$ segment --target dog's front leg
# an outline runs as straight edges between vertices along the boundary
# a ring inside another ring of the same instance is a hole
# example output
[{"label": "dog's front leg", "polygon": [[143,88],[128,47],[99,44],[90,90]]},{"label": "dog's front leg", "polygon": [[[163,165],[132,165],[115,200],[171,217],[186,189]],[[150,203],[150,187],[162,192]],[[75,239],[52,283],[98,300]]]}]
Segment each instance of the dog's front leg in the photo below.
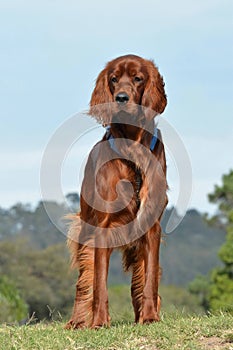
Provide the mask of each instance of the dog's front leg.
[{"label": "dog's front leg", "polygon": [[94,278],[94,284],[93,313],[93,317],[92,324],[91,328],[98,328],[104,326],[110,326],[110,318],[108,310],[108,299],[107,282],[109,262],[110,256],[112,249],[107,248],[103,248],[95,247]]}]

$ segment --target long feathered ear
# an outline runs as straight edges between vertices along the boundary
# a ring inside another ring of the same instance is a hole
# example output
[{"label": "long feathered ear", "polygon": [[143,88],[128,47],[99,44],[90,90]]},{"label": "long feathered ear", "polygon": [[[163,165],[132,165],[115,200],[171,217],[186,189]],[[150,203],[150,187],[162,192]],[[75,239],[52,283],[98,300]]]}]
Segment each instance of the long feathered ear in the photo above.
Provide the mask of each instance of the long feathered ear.
[{"label": "long feathered ear", "polygon": [[111,103],[113,102],[113,98],[111,92],[109,88],[108,79],[107,68],[105,68],[99,75],[96,81],[96,84],[93,92],[91,97],[89,114],[93,117],[99,122],[105,125],[110,123],[111,111]]},{"label": "long feathered ear", "polygon": [[[142,99],[142,105],[147,108],[156,112],[156,114],[161,114],[164,110],[166,106],[167,102],[166,94],[165,94],[163,77],[160,74],[157,68],[154,64],[153,61],[147,61],[147,68],[149,77],[146,85]],[[149,113],[150,115],[154,113]]]}]

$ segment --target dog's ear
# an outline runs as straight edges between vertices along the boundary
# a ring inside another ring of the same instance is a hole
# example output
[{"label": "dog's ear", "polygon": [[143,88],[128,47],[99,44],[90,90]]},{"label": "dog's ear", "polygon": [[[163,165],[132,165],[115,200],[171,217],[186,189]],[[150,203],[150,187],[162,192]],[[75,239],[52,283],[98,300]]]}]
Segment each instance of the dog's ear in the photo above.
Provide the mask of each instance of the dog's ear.
[{"label": "dog's ear", "polygon": [[109,88],[108,75],[108,71],[106,67],[99,75],[96,81],[96,84],[93,92],[91,97],[89,114],[92,116],[104,125],[109,124],[111,115],[111,103],[113,102],[113,98],[111,92]]},{"label": "dog's ear", "polygon": [[[166,94],[165,93],[163,77],[160,74],[157,68],[154,64],[153,61],[147,61],[148,80],[143,94],[142,101],[142,105],[152,111],[156,112],[156,114],[161,114],[164,110],[166,106],[167,102]],[[148,114],[152,114],[154,113],[150,113]]]}]

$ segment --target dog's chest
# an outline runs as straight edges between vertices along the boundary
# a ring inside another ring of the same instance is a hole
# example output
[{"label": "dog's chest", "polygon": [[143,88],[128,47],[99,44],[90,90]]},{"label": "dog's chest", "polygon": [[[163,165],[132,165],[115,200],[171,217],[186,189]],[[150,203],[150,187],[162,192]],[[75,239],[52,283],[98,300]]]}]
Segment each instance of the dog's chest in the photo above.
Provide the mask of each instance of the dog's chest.
[{"label": "dog's chest", "polygon": [[118,159],[114,159],[107,163],[102,166],[99,170],[99,176],[96,177],[96,188],[99,194],[104,200],[121,202],[126,204],[131,201],[135,202],[138,209],[140,205],[140,192],[142,185],[143,180],[142,175],[140,170],[133,162],[125,160]]}]

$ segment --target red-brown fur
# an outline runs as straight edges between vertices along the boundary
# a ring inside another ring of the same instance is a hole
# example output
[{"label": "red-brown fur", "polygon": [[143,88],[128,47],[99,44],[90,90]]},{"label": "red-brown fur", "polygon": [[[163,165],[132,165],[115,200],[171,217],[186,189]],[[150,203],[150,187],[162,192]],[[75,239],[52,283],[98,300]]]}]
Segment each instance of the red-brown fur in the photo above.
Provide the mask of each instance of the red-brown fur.
[{"label": "red-brown fur", "polygon": [[[106,134],[90,153],[85,170],[81,193],[81,211],[74,218],[70,227],[68,243],[71,251],[72,266],[79,268],[79,276],[76,287],[76,294],[72,317],[65,328],[80,328],[87,327],[96,328],[110,325],[110,319],[108,307],[107,279],[110,256],[115,245],[122,249],[124,269],[132,271],[131,295],[135,314],[135,322],[144,323],[159,321],[160,298],[158,294],[158,288],[160,271],[159,264],[159,251],[161,236],[160,220],[167,203],[166,163],[163,143],[159,138],[153,151],[149,150],[154,127],[154,117],[164,111],[167,102],[162,78],[153,62],[134,55],[126,55],[118,58],[108,63],[103,71],[99,75],[90,101],[90,114],[103,124],[111,125],[111,133],[114,139],[121,138],[118,147],[124,159],[130,154],[128,161],[116,156],[106,140]],[[112,204],[112,208],[117,198],[124,206],[115,212],[102,209],[102,203],[97,197],[97,192],[102,200]],[[136,184],[135,180],[137,167],[145,167],[141,170],[140,207],[137,206]],[[132,185],[132,198],[128,201],[124,182],[119,180],[128,180]],[[122,92],[127,94],[129,98],[127,102],[122,105],[116,102],[116,96]],[[124,124],[128,117],[133,119],[136,125]],[[152,154],[153,161],[149,161],[144,149]],[[139,227],[147,227],[145,234],[139,234]],[[135,220],[130,232],[125,225]],[[105,143],[105,152],[95,151]],[[110,160],[99,167],[105,155]],[[88,224],[97,229],[90,232]],[[132,140],[129,144],[125,139]],[[96,168],[99,169],[95,177]],[[119,185],[117,194],[116,185]]]}]

